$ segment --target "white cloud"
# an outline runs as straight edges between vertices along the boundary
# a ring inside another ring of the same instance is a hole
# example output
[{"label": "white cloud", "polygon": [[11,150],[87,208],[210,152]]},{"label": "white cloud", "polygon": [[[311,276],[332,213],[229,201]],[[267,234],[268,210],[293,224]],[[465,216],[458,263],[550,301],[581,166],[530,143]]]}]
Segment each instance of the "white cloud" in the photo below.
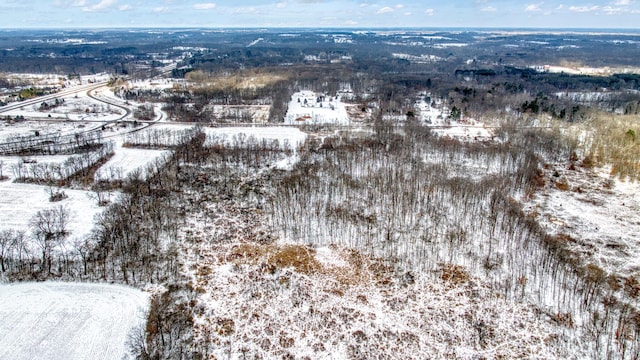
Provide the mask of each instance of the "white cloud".
[{"label": "white cloud", "polygon": [[495,7],[491,6],[486,6],[481,9],[482,12],[495,12],[498,10]]},{"label": "white cloud", "polygon": [[404,8],[404,5],[402,4],[398,4],[394,7],[397,9],[401,9]]},{"label": "white cloud", "polygon": [[85,6],[87,3],[85,0],[77,0],[79,1],[75,1],[76,6],[84,6],[82,10],[86,12],[92,12],[106,10],[111,7],[117,3],[117,0],[102,0],[99,2],[92,5]]},{"label": "white cloud", "polygon": [[383,14],[392,12],[395,10],[392,8],[387,6],[382,8],[377,11],[378,14]]},{"label": "white cloud", "polygon": [[253,7],[242,7],[233,10],[233,14],[258,14],[259,12],[257,8]]},{"label": "white cloud", "polygon": [[596,5],[592,6],[573,6],[569,7],[569,10],[573,12],[576,12],[583,13],[596,11],[600,9],[600,7]]},{"label": "white cloud", "polygon": [[153,10],[153,12],[158,13],[164,13],[170,10],[168,9],[170,8],[165,7],[155,7]]},{"label": "white cloud", "polygon": [[276,5],[277,8],[281,9],[286,8],[288,4],[286,3],[288,2],[278,2]]},{"label": "white cloud", "polygon": [[619,7],[616,7],[606,6],[601,9],[608,15],[618,15],[627,12],[627,9]]},{"label": "white cloud", "polygon": [[53,3],[54,6],[59,7],[66,7],[70,6],[77,7],[83,7],[87,5],[87,4],[86,0],[71,0],[73,1],[65,0],[55,0]]},{"label": "white cloud", "polygon": [[132,6],[128,4],[124,4],[126,5],[122,5],[118,7],[118,10],[123,11],[127,11],[132,9]]},{"label": "white cloud", "polygon": [[614,2],[614,5],[619,6],[627,6],[632,4],[632,1],[630,0],[618,0]]},{"label": "white cloud", "polygon": [[423,12],[428,16],[433,16],[435,12],[435,10],[433,9],[428,9]]},{"label": "white cloud", "polygon": [[540,5],[541,7],[542,3],[537,3],[539,4],[530,4],[526,6],[525,11],[530,12],[537,12],[541,11]]},{"label": "white cloud", "polygon": [[405,12],[404,15],[407,16],[411,16],[412,14],[412,12]]},{"label": "white cloud", "polygon": [[345,23],[345,25],[352,26],[358,25],[358,22],[357,22],[353,20],[347,20]]},{"label": "white cloud", "polygon": [[193,5],[193,8],[197,10],[210,10],[216,8],[217,5],[214,3],[197,3]]}]

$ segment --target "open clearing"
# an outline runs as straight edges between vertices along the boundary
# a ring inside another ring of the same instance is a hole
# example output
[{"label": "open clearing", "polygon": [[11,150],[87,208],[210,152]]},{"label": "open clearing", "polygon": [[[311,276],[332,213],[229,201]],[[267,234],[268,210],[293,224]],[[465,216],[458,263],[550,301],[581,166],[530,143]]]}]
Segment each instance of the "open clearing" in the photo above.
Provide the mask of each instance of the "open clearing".
[{"label": "open clearing", "polygon": [[147,175],[145,171],[146,167],[156,161],[162,161],[162,157],[169,156],[170,151],[164,150],[118,148],[113,157],[104,165],[99,169],[95,176],[95,180],[120,180],[125,178],[133,172],[139,169],[142,173],[143,177]]},{"label": "open clearing", "polygon": [[234,144],[242,146],[242,142],[265,142],[269,143],[277,141],[280,147],[287,145],[295,149],[305,142],[307,134],[296,128],[270,126],[272,127],[237,127],[205,128],[203,129],[207,136],[205,146],[211,146],[217,144],[222,144],[229,145]]},{"label": "open clearing", "polygon": [[47,282],[45,283],[28,283],[5,285],[0,286],[0,347],[0,358],[17,360],[28,359],[125,359],[129,357],[126,348],[126,339],[130,331],[143,321],[143,312],[148,302],[146,294],[137,290],[120,286],[100,284],[79,284]]},{"label": "open clearing", "polygon": [[611,177],[605,169],[590,169],[579,167],[569,171],[568,166],[557,165],[543,171],[546,184],[531,200],[526,203],[525,210],[534,216],[549,233],[556,235],[564,235],[569,249],[580,257],[584,263],[598,266],[608,274],[620,275],[627,277],[640,275],[640,260],[638,256],[640,249],[640,196],[638,183],[623,181]]},{"label": "open clearing", "polygon": [[6,181],[0,181],[0,189],[0,230],[20,230],[29,231],[30,227],[29,223],[37,211],[63,206],[70,211],[70,217],[67,228],[70,233],[69,239],[82,238],[89,235],[94,225],[94,216],[104,209],[99,207],[95,201],[89,198],[90,192],[81,190],[63,189],[69,197],[59,202],[49,202],[49,195],[45,186],[17,183]]},{"label": "open clearing", "polygon": [[350,123],[348,115],[344,105],[340,100],[339,96],[334,97],[317,94],[311,91],[303,91],[293,94],[291,101],[289,102],[287,114],[285,118],[285,123],[289,125],[328,124],[347,125]]}]

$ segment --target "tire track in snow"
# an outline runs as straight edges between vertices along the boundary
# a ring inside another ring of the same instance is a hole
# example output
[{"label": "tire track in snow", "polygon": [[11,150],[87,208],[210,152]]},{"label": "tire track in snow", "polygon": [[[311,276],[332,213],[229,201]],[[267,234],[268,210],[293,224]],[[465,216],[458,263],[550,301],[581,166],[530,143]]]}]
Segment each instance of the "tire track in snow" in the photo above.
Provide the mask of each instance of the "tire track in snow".
[{"label": "tire track in snow", "polygon": [[127,353],[125,342],[129,331],[140,322],[139,312],[141,307],[146,307],[148,302],[147,294],[134,289],[104,284],[82,284],[46,282],[0,285],[0,350],[0,359],[24,360],[29,359],[93,359],[122,359]]}]

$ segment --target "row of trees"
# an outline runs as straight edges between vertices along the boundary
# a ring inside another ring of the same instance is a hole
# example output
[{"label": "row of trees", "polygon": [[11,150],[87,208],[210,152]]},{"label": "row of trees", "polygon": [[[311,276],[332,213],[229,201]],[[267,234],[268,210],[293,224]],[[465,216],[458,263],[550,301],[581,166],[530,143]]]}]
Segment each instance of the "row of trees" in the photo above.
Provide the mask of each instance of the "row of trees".
[{"label": "row of trees", "polygon": [[[74,253],[78,248],[71,250],[66,242],[69,235],[68,226],[71,214],[69,209],[62,205],[38,211],[30,221],[30,233],[28,234],[23,231],[7,230],[0,231],[0,268],[3,276],[22,278],[32,278],[36,277],[44,279],[55,273],[59,274],[63,272],[62,268],[69,266],[68,259],[77,257]],[[67,264],[60,260],[67,259]]]},{"label": "row of trees", "polygon": [[51,162],[47,162],[41,163],[25,158],[10,167],[16,181],[23,182],[39,183],[49,185],[63,185],[68,184],[73,180],[82,179],[92,174],[96,166],[103,163],[114,154],[113,146],[113,142],[106,142],[96,146],[93,150],[70,156],[63,163]]},{"label": "row of trees", "polygon": [[179,129],[177,130],[165,128],[153,128],[143,131],[131,132],[127,134],[126,133],[124,146],[128,147],[151,148],[172,148],[188,142],[197,135],[200,131],[198,128],[194,127],[189,129]]},{"label": "row of trees", "polygon": [[[200,146],[194,146],[189,142],[176,150],[176,155],[167,161],[154,162],[145,169],[134,172],[122,183],[122,193],[114,204],[108,207],[96,218],[94,232],[86,238],[74,238],[67,228],[70,213],[69,209],[59,206],[46,210],[39,211],[31,222],[29,233],[11,231],[3,233],[2,250],[3,278],[15,279],[57,277],[69,279],[106,279],[131,284],[160,282],[178,273],[175,242],[180,217],[170,195],[179,184],[176,178],[179,168],[178,163],[181,156],[192,156]],[[95,200],[104,204],[107,184],[95,183]],[[199,135],[197,142],[201,145],[204,139]],[[42,256],[38,256],[34,249],[40,249]],[[55,179],[56,173],[46,172]],[[86,171],[84,166],[79,171]]]},{"label": "row of trees", "polygon": [[101,131],[90,131],[66,135],[61,135],[58,133],[42,134],[37,131],[32,135],[20,135],[9,137],[0,144],[0,154],[13,156],[46,155],[73,154],[79,152],[88,151],[101,146],[103,142]]}]

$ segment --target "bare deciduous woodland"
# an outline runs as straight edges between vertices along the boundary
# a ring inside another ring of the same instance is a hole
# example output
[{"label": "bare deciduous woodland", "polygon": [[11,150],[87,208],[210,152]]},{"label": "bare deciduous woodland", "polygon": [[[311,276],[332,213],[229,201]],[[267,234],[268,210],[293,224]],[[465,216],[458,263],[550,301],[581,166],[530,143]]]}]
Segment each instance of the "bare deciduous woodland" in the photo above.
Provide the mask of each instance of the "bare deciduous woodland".
[{"label": "bare deciduous woodland", "polygon": [[[65,81],[101,72],[110,74],[103,93],[88,94],[122,110],[121,117],[75,133],[30,131],[1,138],[0,181],[43,186],[51,205],[35,213],[26,228],[0,228],[0,278],[3,282],[56,280],[122,283],[150,291],[150,303],[144,326],[131,333],[127,346],[137,359],[502,358],[635,359],[640,358],[640,268],[637,261],[640,241],[635,234],[638,216],[640,76],[632,67],[639,48],[610,42],[629,35],[566,34],[582,44],[580,48],[540,46],[540,34],[496,35],[493,42],[476,39],[473,33],[444,33],[450,41],[469,42],[468,46],[446,48],[425,41],[421,34],[345,33],[351,43],[324,42],[331,35],[302,31],[288,38],[272,29],[259,35],[266,40],[248,49],[245,44],[258,35],[250,31],[203,35],[196,32],[178,48],[179,41],[171,36],[157,44],[149,34],[103,35],[114,44],[85,48],[108,56],[73,60],[60,44],[41,44],[45,50],[60,56],[16,60],[26,49],[0,52],[0,82],[5,106],[45,92],[24,90],[29,82],[9,74],[39,71],[67,76]],[[75,211],[64,204],[70,191],[87,190],[87,200],[100,206],[88,236],[76,237],[68,225]],[[103,168],[124,151],[158,151],[161,155],[125,175],[125,168]],[[571,208],[573,201],[603,212],[625,210],[600,222]],[[29,120],[12,113],[1,120],[7,129]],[[44,116],[72,100],[37,107]],[[587,65],[610,72],[593,74],[576,73]],[[566,60],[579,55],[582,67],[570,67]],[[156,59],[161,57],[175,66],[167,71]],[[565,66],[556,73],[548,64]],[[559,35],[544,34],[562,44]],[[518,51],[505,45],[522,44]]]}]

